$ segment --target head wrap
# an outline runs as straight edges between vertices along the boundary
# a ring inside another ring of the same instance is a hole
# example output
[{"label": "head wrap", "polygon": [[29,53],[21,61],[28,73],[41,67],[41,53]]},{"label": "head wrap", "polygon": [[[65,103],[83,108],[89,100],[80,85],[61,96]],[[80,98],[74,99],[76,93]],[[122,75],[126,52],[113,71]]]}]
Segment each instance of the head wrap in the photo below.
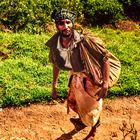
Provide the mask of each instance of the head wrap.
[{"label": "head wrap", "polygon": [[55,22],[58,22],[59,20],[68,19],[72,21],[74,24],[75,19],[76,21],[76,17],[75,13],[72,12],[67,10],[68,9],[62,9],[60,10],[56,11],[58,10],[54,10],[51,16],[53,20],[54,18]]}]

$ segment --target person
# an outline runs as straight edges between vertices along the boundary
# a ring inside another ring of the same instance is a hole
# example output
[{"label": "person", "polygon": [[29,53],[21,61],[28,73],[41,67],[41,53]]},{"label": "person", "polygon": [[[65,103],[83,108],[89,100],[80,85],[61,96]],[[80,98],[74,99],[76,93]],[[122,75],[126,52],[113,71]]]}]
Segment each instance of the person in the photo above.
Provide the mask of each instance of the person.
[{"label": "person", "polygon": [[[52,94],[52,98],[57,100],[57,87],[59,74],[60,70],[66,70],[70,71],[68,87],[69,87],[67,101],[68,109],[68,113],[70,108],[78,114],[78,118],[74,118],[80,121],[86,126],[91,126],[91,130],[85,139],[94,139],[97,126],[99,125],[103,102],[103,98],[107,95],[107,91],[109,86],[110,72],[110,65],[109,58],[110,54],[107,49],[101,46],[95,38],[88,38],[88,36],[83,34],[76,31],[75,26],[76,15],[72,12],[66,9],[62,9],[58,10],[54,10],[52,14],[52,19],[54,19],[57,30],[57,32],[47,41],[46,45],[50,48],[50,52],[49,56],[50,60],[53,65],[53,71]],[[119,63],[118,66],[119,68]]]}]

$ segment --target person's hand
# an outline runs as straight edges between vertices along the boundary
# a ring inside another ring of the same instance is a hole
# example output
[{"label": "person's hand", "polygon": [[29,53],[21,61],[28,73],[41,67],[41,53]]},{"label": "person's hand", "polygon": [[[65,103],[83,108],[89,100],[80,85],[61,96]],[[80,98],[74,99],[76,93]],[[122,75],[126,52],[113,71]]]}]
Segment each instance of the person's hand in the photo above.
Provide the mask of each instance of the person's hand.
[{"label": "person's hand", "polygon": [[100,99],[105,97],[106,95],[107,97],[108,85],[109,84],[104,83],[101,88],[101,90],[98,96],[99,96],[99,99],[97,100],[101,100]]},{"label": "person's hand", "polygon": [[57,99],[57,89],[54,87],[53,86],[52,93],[52,99],[55,99],[53,100]]}]

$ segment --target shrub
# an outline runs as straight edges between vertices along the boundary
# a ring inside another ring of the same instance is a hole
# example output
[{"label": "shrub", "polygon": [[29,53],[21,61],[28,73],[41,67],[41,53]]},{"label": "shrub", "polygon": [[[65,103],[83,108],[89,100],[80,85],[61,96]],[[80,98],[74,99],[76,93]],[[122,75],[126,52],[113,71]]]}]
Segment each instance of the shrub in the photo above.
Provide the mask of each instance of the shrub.
[{"label": "shrub", "polygon": [[33,33],[37,33],[44,32],[48,22],[49,24],[51,20],[50,18],[51,14],[54,9],[59,9],[60,7],[67,8],[70,10],[74,11],[78,15],[80,15],[80,0],[70,0],[72,1],[64,0],[48,0],[50,1],[44,0],[5,0],[7,1],[2,0],[2,1],[0,4],[0,23],[9,29],[14,31],[15,32],[20,31],[24,31]]},{"label": "shrub", "polygon": [[0,5],[0,20],[1,24],[5,25],[7,27],[15,32],[18,31],[23,30],[29,32],[37,32],[37,33],[43,30],[43,27],[46,22],[48,22],[51,6],[50,1],[40,0],[42,1],[34,0],[9,0],[5,1],[3,0]]},{"label": "shrub", "polygon": [[83,11],[85,18],[87,21],[89,23],[93,25],[97,25],[95,24],[102,25],[107,23],[111,23],[114,22],[119,19],[123,18],[123,10],[122,5],[115,0],[107,0],[109,1],[103,0],[81,0],[81,1],[83,4],[83,9],[84,9]]},{"label": "shrub", "polygon": [[138,21],[140,20],[140,9],[139,11],[140,7],[140,0],[119,0],[119,2],[123,4],[124,13],[127,14],[125,15],[132,19]]}]

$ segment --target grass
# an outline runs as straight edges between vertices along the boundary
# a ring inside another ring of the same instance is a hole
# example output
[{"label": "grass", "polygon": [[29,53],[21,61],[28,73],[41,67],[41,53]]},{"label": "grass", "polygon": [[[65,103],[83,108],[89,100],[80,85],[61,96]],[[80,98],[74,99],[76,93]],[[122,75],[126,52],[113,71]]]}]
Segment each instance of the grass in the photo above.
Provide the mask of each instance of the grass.
[{"label": "grass", "polygon": [[113,95],[139,95],[140,91],[140,64],[139,66],[140,58],[140,50],[139,46],[140,42],[140,35],[139,37],[140,31],[138,30],[131,32],[123,32],[119,30],[118,30],[105,29],[100,32],[99,36],[104,39],[105,42],[107,46],[107,48],[117,56],[121,62],[122,68],[121,74],[118,83],[119,87],[115,86],[110,89],[110,94]]},{"label": "grass", "polygon": [[[36,102],[48,101],[51,99],[50,92],[51,94],[52,72],[52,66],[49,62],[48,55],[49,52],[47,46],[46,48],[45,43],[51,36],[51,34],[31,35],[24,33],[6,33],[0,32],[0,60],[1,58],[0,67],[0,107],[11,105],[21,105],[29,103]],[[122,95],[126,96],[135,95],[139,95],[140,89],[140,64],[139,66],[140,58],[140,46],[139,48],[140,40],[139,31],[128,32],[124,32],[119,30],[91,28],[90,31],[95,33],[104,40],[108,49],[120,59],[122,65],[122,69],[119,81],[116,85],[109,89],[109,96],[118,96]],[[67,88],[68,76],[66,71],[61,71],[59,79],[59,86],[58,91],[59,95],[63,98],[67,96]]]}]

